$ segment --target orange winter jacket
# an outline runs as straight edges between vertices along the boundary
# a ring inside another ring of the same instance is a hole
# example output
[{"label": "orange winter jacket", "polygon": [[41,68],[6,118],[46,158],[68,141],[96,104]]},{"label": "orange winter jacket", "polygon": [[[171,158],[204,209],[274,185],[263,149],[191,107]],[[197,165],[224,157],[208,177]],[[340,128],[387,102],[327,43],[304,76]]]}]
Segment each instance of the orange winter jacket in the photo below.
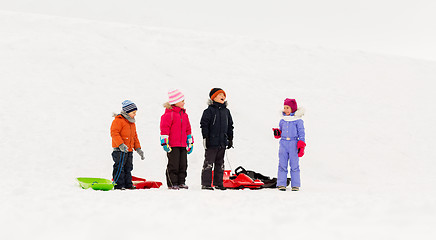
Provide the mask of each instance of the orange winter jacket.
[{"label": "orange winter jacket", "polygon": [[130,152],[139,148],[141,148],[139,140],[137,135],[135,123],[131,123],[125,118],[121,115],[117,115],[113,121],[111,127],[112,146],[113,148],[117,148],[123,143],[128,146],[128,151]]}]

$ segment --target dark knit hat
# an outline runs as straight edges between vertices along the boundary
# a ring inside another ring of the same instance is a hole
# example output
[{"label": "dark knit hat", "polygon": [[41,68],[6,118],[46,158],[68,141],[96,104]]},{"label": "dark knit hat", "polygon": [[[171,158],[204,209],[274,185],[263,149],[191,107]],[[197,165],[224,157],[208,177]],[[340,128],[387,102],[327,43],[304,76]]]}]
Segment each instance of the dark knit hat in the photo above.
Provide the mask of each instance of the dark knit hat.
[{"label": "dark knit hat", "polygon": [[220,88],[215,88],[211,89],[211,90],[209,94],[211,100],[213,100],[218,94],[223,93],[225,97],[226,95],[226,93]]},{"label": "dark knit hat", "polygon": [[126,100],[122,102],[122,110],[127,113],[129,113],[133,111],[137,110],[137,106],[131,101],[130,100]]}]

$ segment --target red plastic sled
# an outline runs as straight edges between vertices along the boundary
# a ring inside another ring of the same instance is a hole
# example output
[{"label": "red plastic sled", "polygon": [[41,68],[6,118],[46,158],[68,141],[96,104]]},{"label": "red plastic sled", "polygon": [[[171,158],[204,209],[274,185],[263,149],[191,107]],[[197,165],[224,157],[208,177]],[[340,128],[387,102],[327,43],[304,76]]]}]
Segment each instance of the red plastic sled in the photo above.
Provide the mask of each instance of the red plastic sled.
[{"label": "red plastic sled", "polygon": [[[145,189],[156,188],[160,188],[161,185],[162,187],[162,182],[150,181],[146,181],[146,179],[142,178],[137,178],[139,177],[132,176],[132,182],[136,189]],[[113,182],[113,179],[112,180]]]},{"label": "red plastic sled", "polygon": [[[223,179],[223,186],[227,188],[236,189],[242,189],[246,188],[253,189],[260,189],[265,184],[261,181],[259,180],[254,180],[245,174],[243,173],[235,174],[231,176],[231,170],[224,170]],[[212,180],[213,178],[213,170],[212,172]]]},{"label": "red plastic sled", "polygon": [[132,177],[132,182],[136,189],[145,189],[156,188],[160,188],[161,185],[162,187],[162,182],[152,181],[146,181],[146,179],[133,176]]}]

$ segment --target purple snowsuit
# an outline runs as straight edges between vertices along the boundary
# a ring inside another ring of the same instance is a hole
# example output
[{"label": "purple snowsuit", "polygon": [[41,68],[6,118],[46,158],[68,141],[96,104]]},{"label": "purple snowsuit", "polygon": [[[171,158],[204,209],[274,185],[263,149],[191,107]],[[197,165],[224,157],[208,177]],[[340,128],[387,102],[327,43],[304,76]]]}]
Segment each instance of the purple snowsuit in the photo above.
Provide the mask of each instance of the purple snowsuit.
[{"label": "purple snowsuit", "polygon": [[279,127],[281,134],[279,153],[279,161],[277,182],[277,186],[287,186],[287,178],[288,170],[287,166],[289,161],[290,168],[291,182],[291,187],[300,187],[300,178],[299,159],[298,155],[297,142],[300,140],[305,142],[305,134],[304,123],[302,119],[295,117],[293,112],[290,116],[286,116],[283,112],[283,119],[280,120]]}]

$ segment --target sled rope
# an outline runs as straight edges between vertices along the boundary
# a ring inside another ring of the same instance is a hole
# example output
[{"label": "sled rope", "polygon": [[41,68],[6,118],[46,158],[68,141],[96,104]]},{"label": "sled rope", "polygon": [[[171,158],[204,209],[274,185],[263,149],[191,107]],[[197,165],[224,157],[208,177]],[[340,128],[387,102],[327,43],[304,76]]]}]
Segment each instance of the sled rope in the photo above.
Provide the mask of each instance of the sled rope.
[{"label": "sled rope", "polygon": [[119,167],[114,179],[115,180],[111,183],[114,185],[115,185],[119,178],[120,177],[123,165],[125,153],[123,152],[121,152],[120,158],[121,160],[119,164]]},{"label": "sled rope", "polygon": [[233,170],[232,171],[233,168],[231,166],[230,162],[228,158],[228,151],[226,151],[225,155],[230,168],[232,174]]},{"label": "sled rope", "polygon": [[171,187],[173,187],[172,180],[171,182],[171,177],[168,170],[168,166],[167,169],[166,168],[168,178],[171,185]]},{"label": "sled rope", "polygon": [[[171,179],[168,169],[168,163],[166,169],[167,177],[172,188],[174,186],[171,180]],[[165,157],[164,159],[166,160]],[[169,159],[168,160],[169,162]]]}]

